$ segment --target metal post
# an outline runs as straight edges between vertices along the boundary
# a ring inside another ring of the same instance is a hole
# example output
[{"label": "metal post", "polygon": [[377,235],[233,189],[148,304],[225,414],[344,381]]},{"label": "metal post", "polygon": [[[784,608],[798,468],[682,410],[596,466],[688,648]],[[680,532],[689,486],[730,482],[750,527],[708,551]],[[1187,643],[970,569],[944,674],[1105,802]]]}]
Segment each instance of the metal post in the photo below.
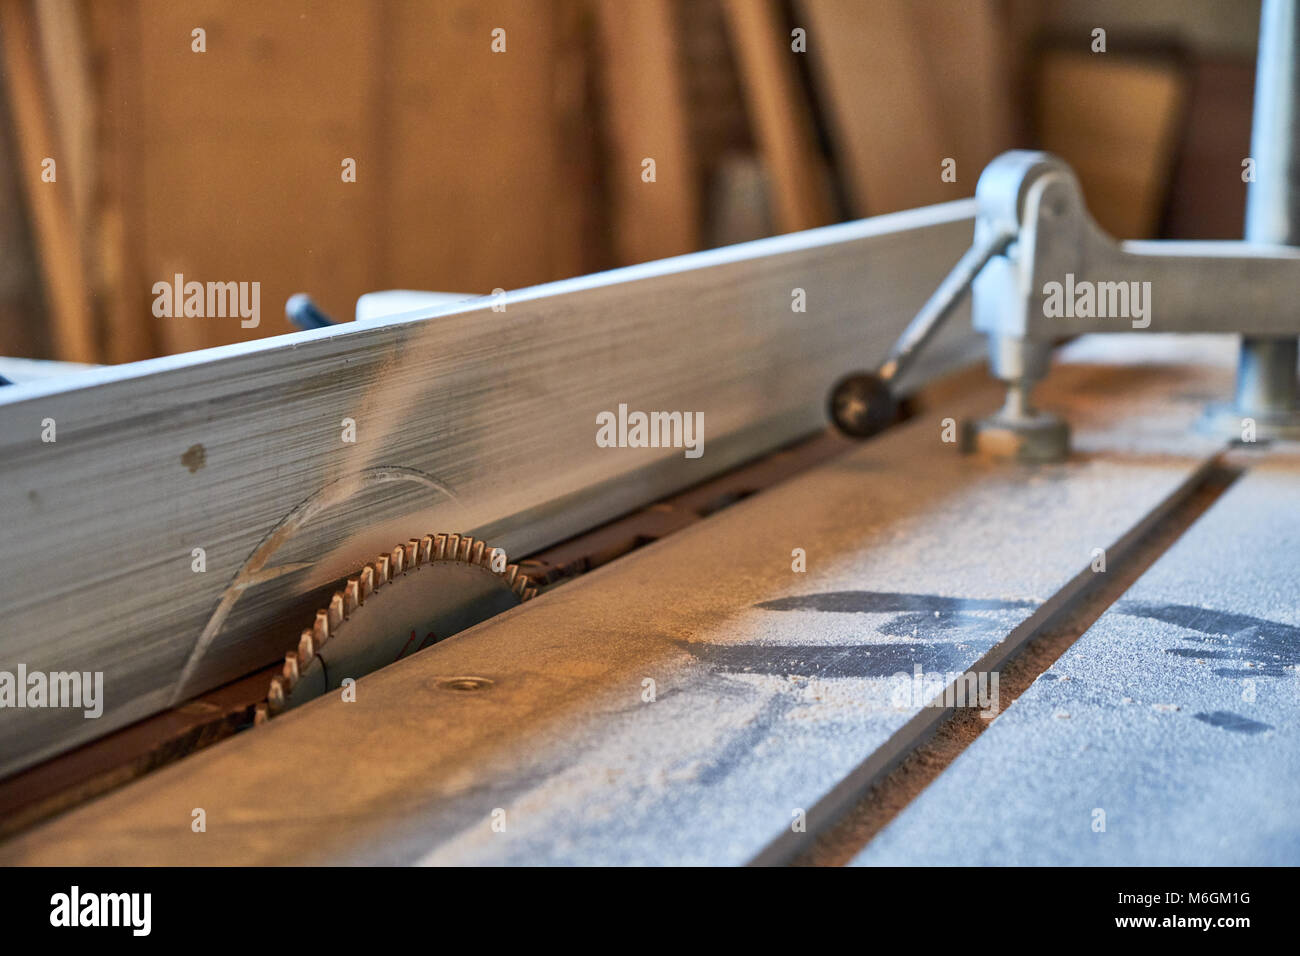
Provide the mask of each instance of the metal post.
[{"label": "metal post", "polygon": [[[1248,185],[1245,233],[1246,241],[1300,246],[1300,0],[1264,0],[1260,25],[1251,149],[1256,178]],[[1236,418],[1254,418],[1259,438],[1300,436],[1300,409],[1297,402],[1297,337],[1278,338],[1242,336],[1234,410]]]}]

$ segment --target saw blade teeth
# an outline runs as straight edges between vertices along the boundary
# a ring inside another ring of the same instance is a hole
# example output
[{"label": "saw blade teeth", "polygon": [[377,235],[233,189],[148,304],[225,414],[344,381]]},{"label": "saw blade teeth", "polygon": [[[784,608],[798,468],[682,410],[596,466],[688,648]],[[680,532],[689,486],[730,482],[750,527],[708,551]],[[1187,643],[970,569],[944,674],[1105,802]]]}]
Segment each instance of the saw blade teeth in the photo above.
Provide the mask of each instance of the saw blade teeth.
[{"label": "saw blade teeth", "polygon": [[285,692],[281,676],[275,676],[271,680],[268,692],[268,698],[267,700],[269,708],[272,713],[278,713],[284,709],[286,701]]},{"label": "saw blade teeth", "polygon": [[[523,603],[535,597],[539,590],[517,564],[505,564],[506,552],[472,536],[455,533],[434,533],[411,539],[364,566],[356,576],[347,578],[343,588],[332,595],[327,608],[317,611],[312,627],[302,630],[295,649],[287,653],[280,671],[270,681],[265,702],[258,705],[253,714],[255,723],[265,722],[287,709],[289,696],[301,682],[309,667],[318,661],[323,646],[338,634],[341,626],[382,587],[425,563],[454,562],[482,569],[495,576]],[[499,554],[504,568],[496,572],[494,564]],[[311,682],[319,682],[318,673]]]},{"label": "saw blade teeth", "polygon": [[[317,644],[313,630],[309,629],[304,629],[300,636],[297,651],[299,661],[308,661],[315,656]],[[320,616],[318,613],[318,621]]]}]

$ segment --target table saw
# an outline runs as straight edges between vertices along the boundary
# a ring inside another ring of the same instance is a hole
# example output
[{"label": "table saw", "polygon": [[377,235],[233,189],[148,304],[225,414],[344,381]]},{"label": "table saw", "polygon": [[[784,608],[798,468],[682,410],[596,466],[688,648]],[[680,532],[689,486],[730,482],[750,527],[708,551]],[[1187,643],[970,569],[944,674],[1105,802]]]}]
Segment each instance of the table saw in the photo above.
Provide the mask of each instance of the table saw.
[{"label": "table saw", "polygon": [[275,338],[126,365],[14,378],[0,390],[0,703],[0,861],[9,864],[1165,864],[1294,864],[1300,860],[1300,601],[1300,449],[1295,396],[1300,200],[1294,141],[1296,29],[1263,32],[1247,242],[1119,244],[1093,224],[1076,178],[1058,158],[1020,150],[993,161],[973,198],[485,297],[440,296]]}]

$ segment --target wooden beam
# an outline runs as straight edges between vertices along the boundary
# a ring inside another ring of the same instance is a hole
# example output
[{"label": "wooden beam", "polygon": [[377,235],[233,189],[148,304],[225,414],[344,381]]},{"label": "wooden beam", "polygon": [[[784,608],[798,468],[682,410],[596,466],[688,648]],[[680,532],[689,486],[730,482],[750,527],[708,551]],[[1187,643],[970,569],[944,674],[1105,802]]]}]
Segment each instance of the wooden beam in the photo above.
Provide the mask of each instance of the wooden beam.
[{"label": "wooden beam", "polygon": [[[92,207],[92,285],[108,335],[106,360],[116,363],[134,361],[160,354],[167,330],[151,312],[151,286],[143,257],[148,178],[142,175],[150,140],[142,131],[141,16],[139,0],[119,0],[112,4],[88,4],[89,40],[97,67],[94,79],[96,126],[94,136],[97,184]],[[176,343],[166,339],[168,349]]]},{"label": "wooden beam", "polygon": [[858,215],[878,214],[935,203],[940,192],[941,161],[946,155],[935,99],[933,78],[922,41],[907,7],[893,0],[800,0],[798,9],[808,31],[808,56],[826,103],[833,140],[853,210]]},{"label": "wooden beam", "polygon": [[[698,176],[688,134],[687,109],[679,67],[673,2],[669,0],[640,0],[635,4],[616,0],[595,0],[603,79],[605,113],[608,119],[611,159],[606,174],[614,204],[615,241],[621,263],[630,264],[693,251],[701,246],[701,203]],[[646,182],[644,160],[654,160],[654,182]]]},{"label": "wooden beam", "polygon": [[[1050,50],[1042,56],[1036,117],[1043,147],[1060,156],[1077,172],[1093,216],[1107,232],[1119,239],[1155,239],[1169,184],[1182,119],[1182,106],[1188,86],[1185,70],[1174,59],[1137,57],[1114,53],[1099,56],[1084,51]],[[1240,178],[1239,159],[1228,180]]]},{"label": "wooden beam", "polygon": [[[58,142],[52,101],[44,82],[37,52],[41,47],[35,16],[28,0],[3,0],[0,4],[0,35],[3,39],[7,86],[18,136],[20,168],[36,233],[52,330],[54,357],[69,361],[96,362],[100,356],[87,287],[86,272],[74,208],[72,179],[73,163]],[[43,163],[46,158],[55,160],[55,181],[42,180]]]},{"label": "wooden beam", "polygon": [[745,88],[746,97],[768,175],[776,224],[780,232],[791,232],[825,225],[835,220],[827,190],[827,170],[817,147],[809,106],[799,86],[792,58],[801,55],[792,52],[790,38],[784,33],[774,0],[726,0],[724,5]]},{"label": "wooden beam", "polygon": [[[991,0],[799,0],[795,8],[808,30],[808,56],[825,101],[839,166],[858,215],[877,214],[972,195],[983,166],[1000,152],[1014,146],[1009,100],[1011,83],[998,5]],[[945,159],[955,160],[955,181],[942,179]]]}]

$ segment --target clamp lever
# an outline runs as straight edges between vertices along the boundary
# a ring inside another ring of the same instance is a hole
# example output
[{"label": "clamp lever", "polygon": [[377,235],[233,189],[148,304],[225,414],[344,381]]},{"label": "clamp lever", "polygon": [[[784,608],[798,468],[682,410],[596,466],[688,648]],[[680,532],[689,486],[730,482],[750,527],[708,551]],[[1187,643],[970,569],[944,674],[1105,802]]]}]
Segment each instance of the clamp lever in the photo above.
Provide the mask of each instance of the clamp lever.
[{"label": "clamp lever", "polygon": [[897,415],[897,403],[891,384],[912,365],[917,355],[955,309],[989,260],[1005,251],[1015,237],[1015,231],[1009,227],[1004,229],[990,229],[969,248],[907,326],[875,372],[859,371],[851,373],[839,380],[831,391],[828,402],[829,417],[840,431],[853,438],[864,439],[872,436],[893,422]]}]

